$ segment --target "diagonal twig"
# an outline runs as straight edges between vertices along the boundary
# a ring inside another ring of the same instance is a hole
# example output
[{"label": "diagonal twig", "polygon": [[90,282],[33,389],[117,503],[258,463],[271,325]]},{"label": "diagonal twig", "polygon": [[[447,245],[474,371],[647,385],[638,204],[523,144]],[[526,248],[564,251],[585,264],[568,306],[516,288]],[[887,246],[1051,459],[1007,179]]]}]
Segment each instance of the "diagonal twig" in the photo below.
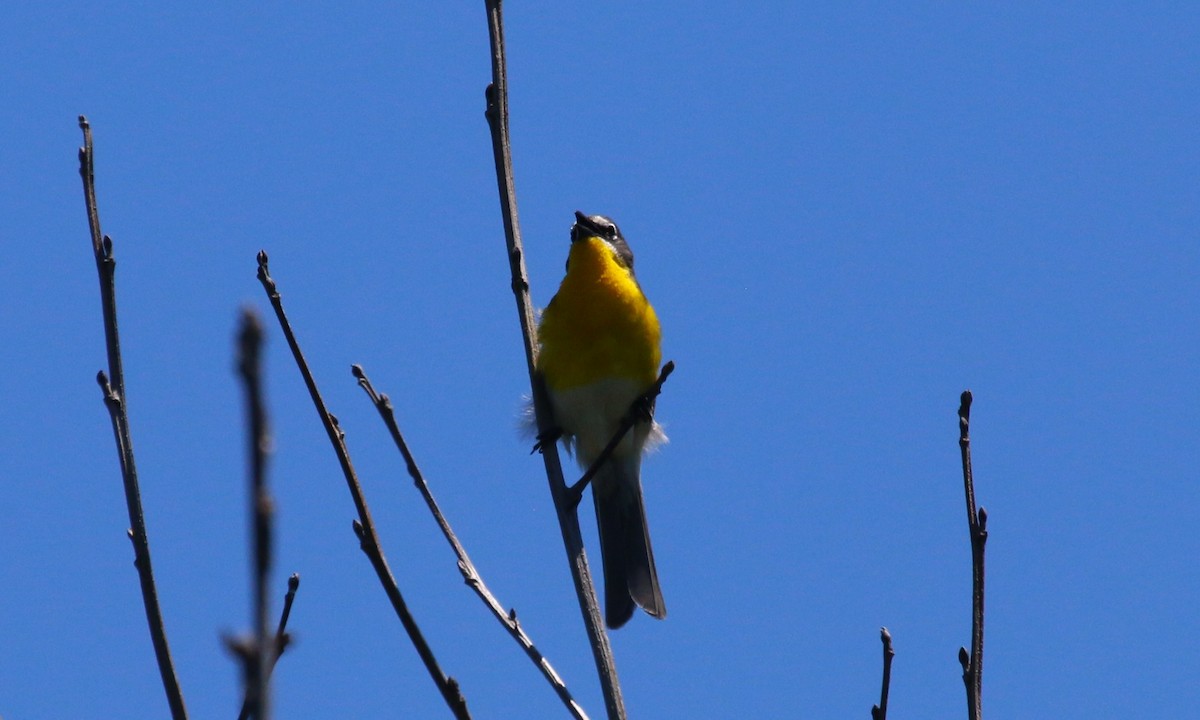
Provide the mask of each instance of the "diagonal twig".
[{"label": "diagonal twig", "polygon": [[[286,631],[288,620],[300,582],[300,577],[299,573],[293,573],[288,579],[288,589],[285,595],[283,606],[274,637],[274,651],[271,664],[268,673],[273,673],[274,667],[291,641],[290,636]],[[238,720],[247,720],[250,716],[250,700],[248,694],[244,698],[242,706],[239,713]]]},{"label": "diagonal twig", "polygon": [[128,415],[117,317],[115,287],[115,262],[112,239],[101,232],[95,188],[93,138],[90,126],[85,116],[80,115],[78,120],[85,142],[78,154],[90,234],[99,278],[109,373],[99,372],[97,377],[112,424],[118,452],[130,525],[128,532],[133,547],[146,616],[160,674],[173,720],[186,720],[187,711],[171,656],[153,574],[149,545],[141,499]]},{"label": "diagonal twig", "polygon": [[403,456],[409,474],[458,559],[458,567],[467,585],[471,587],[522,648],[550,684],[573,717],[579,720],[586,720],[587,716],[583,709],[573,697],[563,681],[548,661],[537,648],[519,623],[515,609],[506,612],[488,588],[440,509],[399,428],[391,401],[387,395],[377,393],[361,366],[353,365],[352,373],[371,400],[388,428],[397,447]]},{"label": "diagonal twig", "polygon": [[887,628],[883,626],[880,633],[881,640],[883,647],[883,663],[880,704],[871,707],[872,720],[886,720],[887,714],[890,685],[891,666],[895,654],[892,642],[892,637]]},{"label": "diagonal twig", "polygon": [[[486,116],[490,129],[511,280],[511,286],[516,302],[532,389],[532,397],[539,437],[546,436],[554,426],[544,386],[536,370],[536,329],[519,228],[512,164],[509,128],[508,94],[501,0],[485,0],[488,22],[491,53],[492,81],[486,92]],[[546,443],[542,455],[572,577],[610,720],[624,720],[626,714],[611,647],[605,631],[592,577],[584,550],[577,514],[564,481],[557,448],[553,443]]]},{"label": "diagonal twig", "polygon": [[646,408],[653,408],[655,400],[660,393],[663,385],[675,368],[674,361],[668,361],[662,368],[657,379],[650,389],[636,399],[622,420],[617,430],[602,451],[590,465],[584,474],[576,483],[568,488],[569,500],[577,507],[581,499],[584,490],[639,418],[646,414]]},{"label": "diagonal twig", "polygon": [[988,534],[986,509],[980,507],[977,511],[970,449],[969,418],[973,396],[969,389],[961,394],[958,412],[960,431],[959,441],[972,555],[972,636],[970,653],[964,648],[959,649],[959,660],[963,670],[963,680],[967,694],[968,720],[982,720],[983,627],[984,623],[984,551]]},{"label": "diagonal twig", "polygon": [[358,515],[352,526],[362,548],[370,561],[396,613],[426,668],[446,703],[457,718],[464,720],[470,717],[465,700],[456,680],[444,674],[409,610],[386,560],[371,515],[345,444],[344,433],[340,428],[336,418],[327,409],[285,314],[280,295],[268,269],[268,258],[265,250],[258,253],[258,278],[266,291],[294,358],[339,461]]}]

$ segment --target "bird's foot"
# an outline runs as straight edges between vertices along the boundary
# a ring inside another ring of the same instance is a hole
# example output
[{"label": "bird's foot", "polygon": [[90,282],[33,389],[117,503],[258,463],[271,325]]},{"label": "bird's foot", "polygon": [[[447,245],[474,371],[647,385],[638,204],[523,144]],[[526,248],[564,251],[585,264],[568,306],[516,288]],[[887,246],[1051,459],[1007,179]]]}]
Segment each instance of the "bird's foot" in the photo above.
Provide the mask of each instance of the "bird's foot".
[{"label": "bird's foot", "polygon": [[535,444],[531,450],[530,454],[538,453],[542,453],[544,448],[553,444],[562,438],[564,432],[559,428],[555,427],[537,435]]}]

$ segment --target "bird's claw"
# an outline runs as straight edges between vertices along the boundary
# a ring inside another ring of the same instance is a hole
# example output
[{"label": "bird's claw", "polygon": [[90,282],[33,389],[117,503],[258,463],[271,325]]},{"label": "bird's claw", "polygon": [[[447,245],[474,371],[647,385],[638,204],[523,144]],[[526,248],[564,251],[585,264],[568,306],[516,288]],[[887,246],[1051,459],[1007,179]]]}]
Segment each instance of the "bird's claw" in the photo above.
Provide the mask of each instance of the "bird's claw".
[{"label": "bird's claw", "polygon": [[530,454],[538,453],[542,453],[545,447],[553,444],[562,438],[564,432],[559,428],[553,428],[537,435],[536,442],[531,450]]},{"label": "bird's claw", "polygon": [[642,423],[647,423],[652,421],[655,408],[655,400],[646,395],[642,395],[637,398],[630,407],[629,413],[630,418],[635,424]]}]

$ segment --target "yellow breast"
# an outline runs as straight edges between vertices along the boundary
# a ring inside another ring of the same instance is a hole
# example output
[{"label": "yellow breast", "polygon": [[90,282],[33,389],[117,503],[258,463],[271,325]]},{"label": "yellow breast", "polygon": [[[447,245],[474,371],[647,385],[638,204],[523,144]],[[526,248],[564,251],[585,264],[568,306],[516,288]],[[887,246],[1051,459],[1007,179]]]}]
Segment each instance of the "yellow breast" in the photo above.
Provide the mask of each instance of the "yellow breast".
[{"label": "yellow breast", "polygon": [[594,237],[572,243],[567,274],[555,296],[543,312],[538,335],[540,350],[537,363],[551,389],[564,390],[589,384],[608,378],[626,378],[646,388],[656,379],[660,361],[660,328],[656,315],[630,271],[618,263],[611,247],[599,238]]}]

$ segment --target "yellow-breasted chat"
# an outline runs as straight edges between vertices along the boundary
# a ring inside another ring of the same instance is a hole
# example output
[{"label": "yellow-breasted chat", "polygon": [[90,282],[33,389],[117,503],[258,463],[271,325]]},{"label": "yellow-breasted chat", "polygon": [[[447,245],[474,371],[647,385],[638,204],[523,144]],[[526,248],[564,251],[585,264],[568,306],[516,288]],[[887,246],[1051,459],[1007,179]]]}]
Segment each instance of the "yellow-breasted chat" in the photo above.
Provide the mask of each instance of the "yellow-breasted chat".
[{"label": "yellow-breasted chat", "polygon": [[[576,212],[565,276],[555,296],[542,312],[538,332],[539,352],[536,366],[544,379],[557,426],[568,449],[573,448],[580,465],[586,469],[598,458],[635,402],[655,383],[661,358],[659,320],[634,276],[633,255],[616,224],[607,217]],[[656,618],[665,617],[666,611],[657,575],[646,522],[640,472],[643,451],[665,438],[656,423],[648,416],[639,419],[595,475],[592,484],[605,580],[605,620],[610,628],[620,627],[632,617],[635,604]]]}]

